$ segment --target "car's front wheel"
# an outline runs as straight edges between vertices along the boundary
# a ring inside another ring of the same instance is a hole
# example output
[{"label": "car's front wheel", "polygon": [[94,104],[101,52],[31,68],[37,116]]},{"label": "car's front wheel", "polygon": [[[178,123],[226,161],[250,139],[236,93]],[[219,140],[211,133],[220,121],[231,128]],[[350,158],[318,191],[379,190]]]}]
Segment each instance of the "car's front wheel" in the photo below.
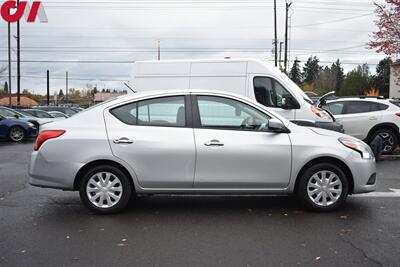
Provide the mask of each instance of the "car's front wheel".
[{"label": "car's front wheel", "polygon": [[18,126],[14,126],[10,128],[9,133],[9,139],[14,142],[19,142],[23,140],[25,136],[25,131],[22,127]]},{"label": "car's front wheel", "polygon": [[297,190],[297,194],[307,208],[317,211],[331,211],[340,207],[346,200],[348,193],[349,183],[345,173],[336,165],[329,163],[319,163],[310,167],[301,175]]},{"label": "car's front wheel", "polygon": [[108,214],[117,213],[123,210],[127,206],[132,194],[132,188],[130,178],[125,173],[115,166],[97,166],[91,169],[84,175],[79,188],[81,200],[90,210],[100,214]]}]

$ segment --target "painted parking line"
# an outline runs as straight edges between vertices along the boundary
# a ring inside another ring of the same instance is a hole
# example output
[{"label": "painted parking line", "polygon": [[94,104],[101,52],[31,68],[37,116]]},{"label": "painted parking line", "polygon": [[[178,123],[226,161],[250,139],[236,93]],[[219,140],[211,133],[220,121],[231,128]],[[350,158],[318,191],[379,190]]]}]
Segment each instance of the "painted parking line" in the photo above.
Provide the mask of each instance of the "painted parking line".
[{"label": "painted parking line", "polygon": [[400,197],[400,189],[394,189],[390,188],[388,189],[392,192],[374,192],[362,194],[354,195],[356,197],[380,197],[393,198]]}]

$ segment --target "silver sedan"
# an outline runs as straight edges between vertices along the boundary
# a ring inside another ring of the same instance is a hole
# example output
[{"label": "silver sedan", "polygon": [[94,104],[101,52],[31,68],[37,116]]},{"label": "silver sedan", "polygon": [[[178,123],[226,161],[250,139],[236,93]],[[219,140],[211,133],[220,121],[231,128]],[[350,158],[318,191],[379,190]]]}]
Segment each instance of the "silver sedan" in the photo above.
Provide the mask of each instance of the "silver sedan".
[{"label": "silver sedan", "polygon": [[221,92],[193,90],[168,91],[139,93],[111,100],[86,110],[64,121],[59,121],[43,126],[37,139],[29,168],[30,184],[36,186],[79,191],[83,203],[91,210],[105,214],[118,212],[125,208],[132,196],[151,194],[296,194],[306,207],[320,211],[330,211],[338,208],[344,203],[348,195],[374,191],[376,186],[376,172],[375,159],[368,145],[352,137],[327,130],[297,126],[263,106],[240,96]]}]

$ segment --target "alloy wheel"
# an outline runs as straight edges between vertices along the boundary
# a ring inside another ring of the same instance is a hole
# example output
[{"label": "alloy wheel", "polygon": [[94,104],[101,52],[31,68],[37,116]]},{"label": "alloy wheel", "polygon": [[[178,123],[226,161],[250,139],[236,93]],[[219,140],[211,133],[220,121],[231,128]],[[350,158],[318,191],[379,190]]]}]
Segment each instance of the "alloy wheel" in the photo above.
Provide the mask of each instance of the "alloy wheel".
[{"label": "alloy wheel", "polygon": [[10,130],[9,135],[10,139],[15,142],[19,142],[20,141],[23,139],[25,134],[23,129],[19,127],[12,127]]},{"label": "alloy wheel", "polygon": [[378,135],[382,138],[383,142],[383,152],[386,153],[392,150],[392,149],[394,145],[394,138],[392,134],[387,132],[382,132]]}]

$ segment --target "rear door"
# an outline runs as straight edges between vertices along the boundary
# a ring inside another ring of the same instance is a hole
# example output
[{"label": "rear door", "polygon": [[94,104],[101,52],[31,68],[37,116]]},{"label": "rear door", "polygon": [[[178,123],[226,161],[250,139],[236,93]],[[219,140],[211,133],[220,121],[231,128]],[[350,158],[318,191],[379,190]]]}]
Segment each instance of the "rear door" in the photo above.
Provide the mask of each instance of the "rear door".
[{"label": "rear door", "polygon": [[198,124],[194,130],[197,153],[195,180],[195,188],[218,189],[228,188],[239,189],[278,189],[286,187],[289,183],[291,172],[291,145],[288,134],[268,132],[268,126],[269,116],[249,105],[233,99],[215,96],[198,95],[193,102],[197,103],[195,114],[199,117],[195,119]]},{"label": "rear door", "polygon": [[193,129],[190,127],[189,122],[187,99],[184,95],[177,95],[150,99],[124,104],[105,111],[105,117],[108,136],[112,151],[115,156],[128,163],[134,170],[141,186],[145,188],[191,188],[193,184],[195,160],[195,147],[193,133]]},{"label": "rear door", "polygon": [[350,100],[348,101],[336,101],[327,104],[329,109],[335,117],[337,121],[343,125],[346,134],[353,136],[360,139],[364,139],[367,137],[368,133],[372,127],[379,123],[381,119],[381,112],[373,108],[375,106],[373,102],[365,101]]}]

